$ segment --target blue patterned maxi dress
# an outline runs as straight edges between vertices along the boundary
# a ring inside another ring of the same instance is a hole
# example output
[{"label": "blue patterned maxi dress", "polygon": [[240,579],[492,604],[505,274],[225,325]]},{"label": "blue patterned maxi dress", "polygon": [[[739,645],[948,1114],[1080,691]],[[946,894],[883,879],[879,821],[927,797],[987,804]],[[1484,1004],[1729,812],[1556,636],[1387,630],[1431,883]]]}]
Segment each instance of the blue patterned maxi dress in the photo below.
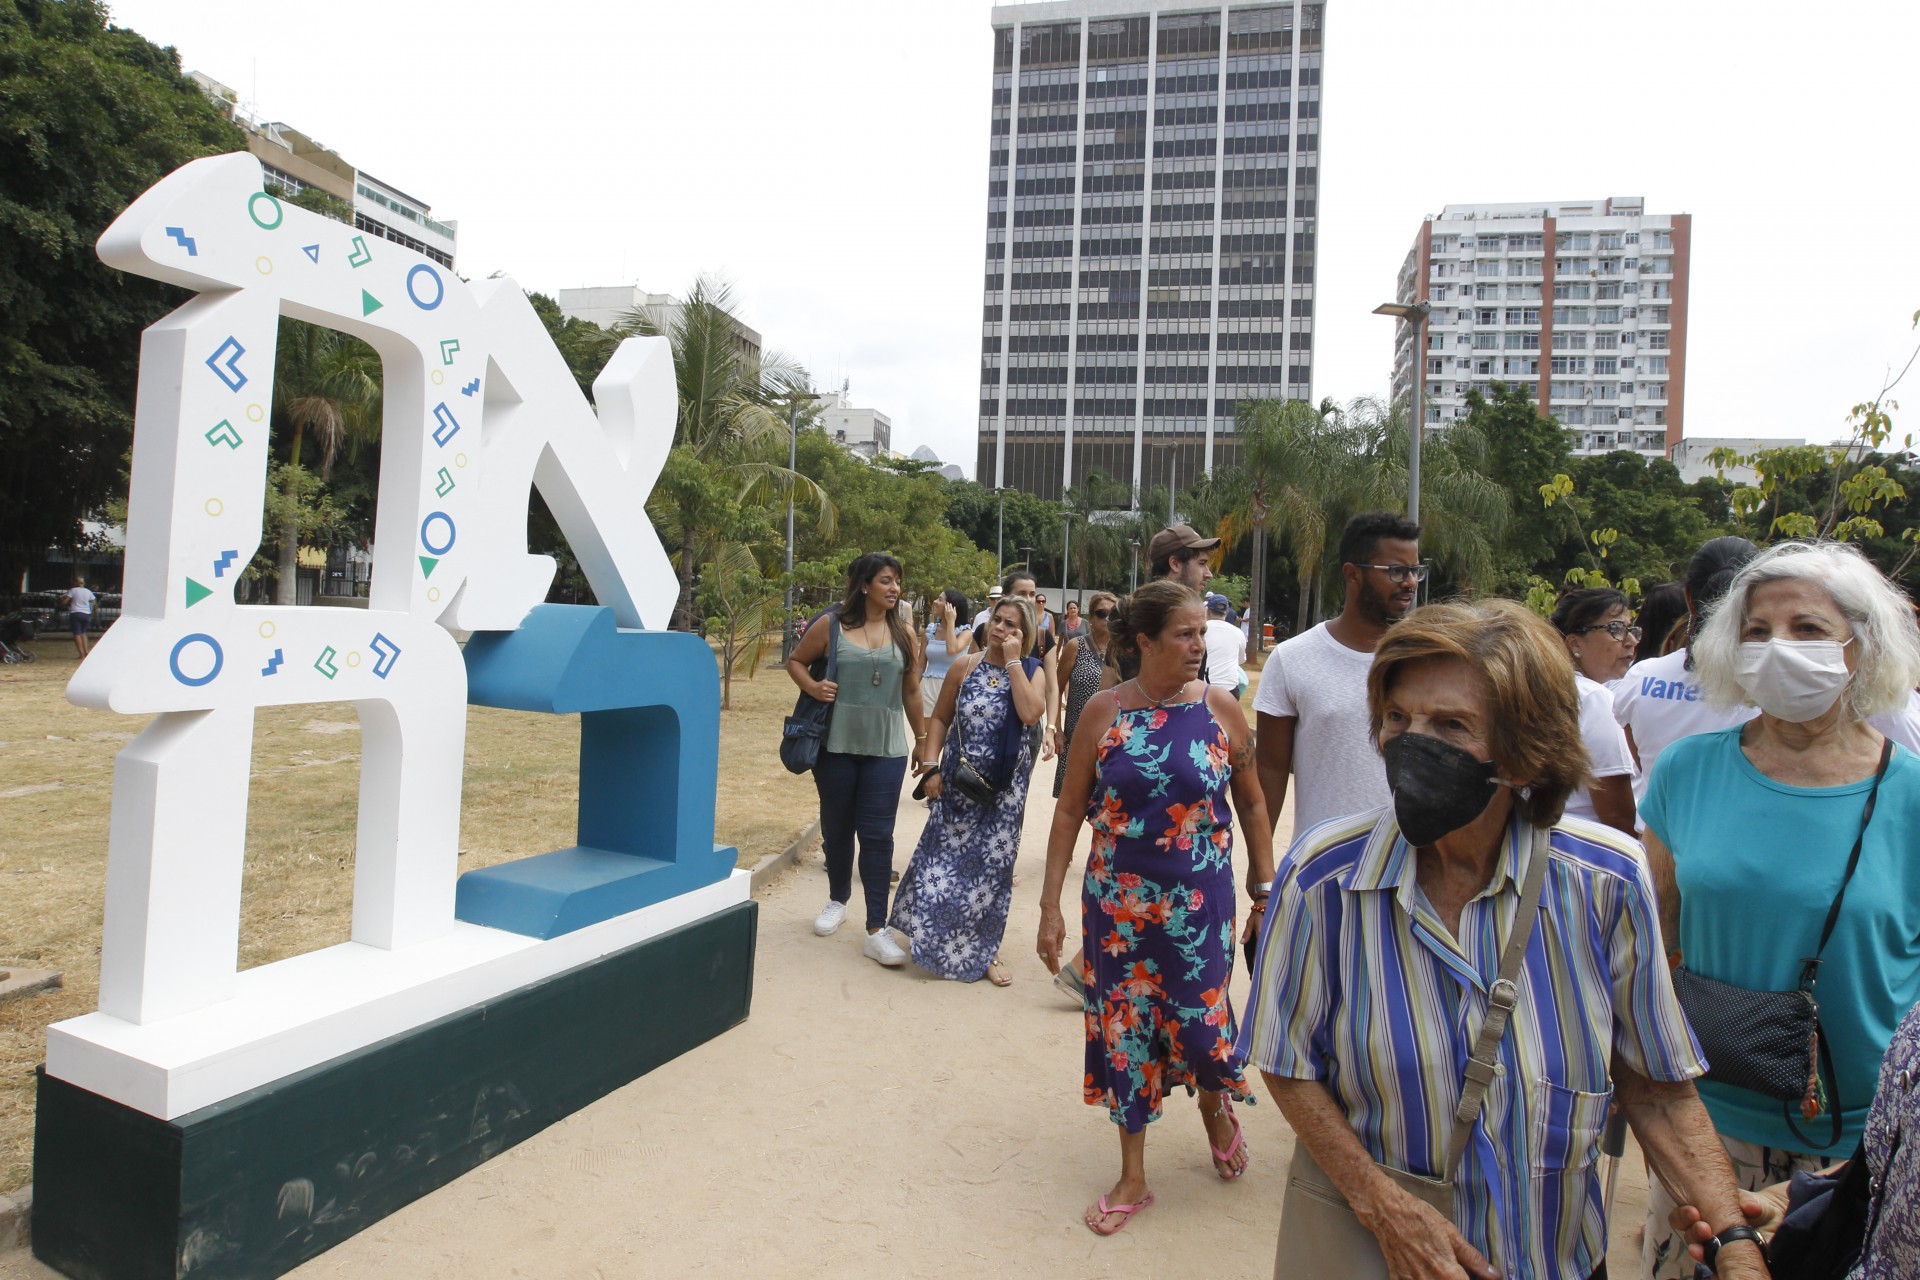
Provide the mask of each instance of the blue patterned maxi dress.
[{"label": "blue patterned maxi dress", "polygon": [[[1019,756],[1009,782],[988,806],[973,804],[946,785],[931,804],[927,825],[896,891],[889,924],[909,937],[912,959],[922,968],[950,979],[971,982],[981,978],[1002,942],[1010,905],[1012,879],[1033,762],[1030,734],[1021,734]],[[962,745],[970,762],[986,776],[994,774],[1004,719],[1015,715],[1008,671],[982,660],[968,673],[959,689],[954,721],[943,755],[943,770],[950,778]]]},{"label": "blue patterned maxi dress", "polygon": [[1235,929],[1232,816],[1225,793],[1232,773],[1228,737],[1203,698],[1193,702],[1120,711],[1100,741],[1087,816],[1094,834],[1082,893],[1086,1043],[1084,1101],[1107,1107],[1112,1121],[1135,1133],[1160,1116],[1163,1094],[1176,1085],[1227,1093],[1236,1101],[1252,1101],[1234,1045],[1238,1035],[1228,993]]}]

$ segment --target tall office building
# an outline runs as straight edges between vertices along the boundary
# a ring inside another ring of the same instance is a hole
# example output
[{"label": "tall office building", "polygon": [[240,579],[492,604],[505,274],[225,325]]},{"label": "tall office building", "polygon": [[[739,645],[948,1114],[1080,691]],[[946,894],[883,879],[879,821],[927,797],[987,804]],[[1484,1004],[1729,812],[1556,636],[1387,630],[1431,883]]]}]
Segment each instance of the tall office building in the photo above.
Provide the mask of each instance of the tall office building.
[{"label": "tall office building", "polygon": [[1466,416],[1465,393],[1497,381],[1518,385],[1568,428],[1577,455],[1625,450],[1666,458],[1682,435],[1691,234],[1691,215],[1647,215],[1640,197],[1547,204],[1450,205],[1424,222],[1399,274],[1397,297],[1405,304],[1427,298],[1432,309],[1417,339],[1409,323],[1397,325],[1393,389],[1396,399],[1411,393],[1417,341],[1425,373],[1425,417],[1429,431]]},{"label": "tall office building", "polygon": [[1096,471],[1140,491],[1232,464],[1234,405],[1254,397],[1311,399],[1315,221],[1319,151],[1323,2],[1196,5],[1157,0],[1055,0],[993,9],[993,83],[977,480],[1055,498]]}]

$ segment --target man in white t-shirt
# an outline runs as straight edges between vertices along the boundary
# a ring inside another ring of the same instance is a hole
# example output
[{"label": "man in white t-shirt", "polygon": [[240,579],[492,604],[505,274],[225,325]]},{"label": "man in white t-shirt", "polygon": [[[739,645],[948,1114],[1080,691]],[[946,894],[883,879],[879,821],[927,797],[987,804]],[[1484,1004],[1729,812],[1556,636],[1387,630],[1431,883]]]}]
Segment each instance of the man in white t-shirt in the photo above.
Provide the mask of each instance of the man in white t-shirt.
[{"label": "man in white t-shirt", "polygon": [[96,598],[94,593],[85,586],[84,578],[76,577],[73,585],[67,592],[70,628],[78,657],[84,660],[90,649],[89,633],[92,613]]},{"label": "man in white t-shirt", "polygon": [[1229,604],[1226,596],[1210,592],[1206,597],[1208,620],[1206,628],[1207,666],[1209,682],[1238,696],[1246,680],[1242,665],[1246,659],[1247,639],[1240,629],[1226,620]]},{"label": "man in white t-shirt", "polygon": [[[1613,714],[1624,729],[1639,768],[1634,780],[1636,809],[1644,799],[1655,763],[1664,749],[1680,738],[1742,724],[1759,714],[1751,706],[1722,710],[1710,706],[1688,662],[1687,648],[1635,663],[1613,688]],[[1685,584],[1691,630],[1698,631],[1709,608],[1724,596],[1736,572],[1759,551],[1749,540],[1728,535],[1705,543],[1689,561]]]},{"label": "man in white t-shirt", "polygon": [[1426,568],[1419,562],[1418,525],[1396,513],[1378,512],[1356,515],[1345,527],[1338,550],[1346,597],[1340,615],[1280,644],[1267,660],[1256,696],[1258,773],[1270,815],[1277,825],[1291,776],[1297,783],[1292,838],[1297,839],[1315,825],[1390,802],[1383,763],[1370,734],[1366,683],[1376,646],[1390,625],[1413,608]]}]

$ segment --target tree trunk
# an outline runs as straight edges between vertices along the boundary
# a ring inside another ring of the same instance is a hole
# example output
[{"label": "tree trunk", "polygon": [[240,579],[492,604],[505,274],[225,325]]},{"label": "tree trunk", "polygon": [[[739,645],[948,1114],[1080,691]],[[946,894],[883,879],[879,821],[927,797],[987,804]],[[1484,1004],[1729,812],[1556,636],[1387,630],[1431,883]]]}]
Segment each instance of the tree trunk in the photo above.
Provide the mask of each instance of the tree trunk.
[{"label": "tree trunk", "polygon": [[670,629],[692,631],[692,582],[694,571],[694,551],[692,537],[690,532],[684,537],[680,555],[679,592],[673,619],[670,623]]},{"label": "tree trunk", "polygon": [[1256,658],[1262,653],[1264,604],[1264,569],[1265,533],[1262,520],[1254,522],[1252,556],[1252,578],[1247,609],[1249,617],[1248,637],[1250,651]]},{"label": "tree trunk", "polygon": [[298,550],[299,542],[297,517],[290,514],[282,524],[278,552],[278,567],[274,604],[279,605],[296,605],[298,601]]},{"label": "tree trunk", "polygon": [[1299,580],[1299,588],[1294,635],[1302,634],[1308,627],[1308,619],[1311,600],[1311,591],[1310,578],[1306,575],[1302,575]]}]

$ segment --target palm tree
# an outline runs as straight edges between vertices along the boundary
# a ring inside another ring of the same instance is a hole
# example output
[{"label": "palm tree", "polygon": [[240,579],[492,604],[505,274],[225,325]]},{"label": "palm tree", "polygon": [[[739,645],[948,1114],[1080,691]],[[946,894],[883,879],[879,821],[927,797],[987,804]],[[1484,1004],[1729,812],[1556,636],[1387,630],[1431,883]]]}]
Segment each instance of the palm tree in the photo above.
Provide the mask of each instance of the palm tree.
[{"label": "palm tree", "polygon": [[[799,364],[775,352],[756,353],[744,344],[733,312],[733,290],[726,282],[702,275],[678,310],[665,318],[636,307],[613,326],[614,336],[666,336],[673,351],[678,399],[674,444],[695,462],[716,469],[735,488],[735,501],[778,504],[790,499],[812,511],[818,532],[830,538],[837,524],[837,512],[829,496],[814,481],[785,466],[789,408],[810,404],[809,377]],[[666,534],[678,539],[680,590],[674,626],[692,628],[692,588],[696,566],[710,559],[725,531],[699,518],[713,504],[703,501],[695,511],[658,486],[647,508]]]},{"label": "palm tree", "polygon": [[282,469],[275,604],[297,604],[297,560],[305,507],[299,496],[310,488],[302,462],[303,447],[310,436],[320,452],[319,477],[329,479],[337,455],[344,446],[351,453],[379,436],[382,393],[381,365],[378,355],[365,343],[334,329],[283,318],[276,352],[275,393],[281,418],[291,433],[286,466]]},{"label": "palm tree", "polygon": [[[1458,422],[1441,432],[1429,432],[1423,443],[1421,526],[1421,552],[1447,579],[1466,590],[1486,583],[1492,578],[1496,550],[1511,519],[1511,507],[1505,490],[1489,476],[1488,442],[1478,429]],[[1404,404],[1389,405],[1373,396],[1355,399],[1344,414],[1360,460],[1355,494],[1356,510],[1396,508],[1406,501],[1410,427]],[[1338,565],[1328,568],[1337,577]]]},{"label": "palm tree", "polygon": [[1129,484],[1094,469],[1087,472],[1080,486],[1065,489],[1064,516],[1072,543],[1071,557],[1075,577],[1083,587],[1117,588],[1125,585],[1133,531],[1128,509],[1131,493]]},{"label": "palm tree", "polygon": [[1267,554],[1275,543],[1287,546],[1298,569],[1300,595],[1296,631],[1303,629],[1319,584],[1318,572],[1328,553],[1329,535],[1352,502],[1356,473],[1352,436],[1342,419],[1302,401],[1257,400],[1241,402],[1235,410],[1239,465],[1221,476],[1234,495],[1226,524],[1234,533],[1254,539],[1250,611],[1256,620],[1263,617]]}]

